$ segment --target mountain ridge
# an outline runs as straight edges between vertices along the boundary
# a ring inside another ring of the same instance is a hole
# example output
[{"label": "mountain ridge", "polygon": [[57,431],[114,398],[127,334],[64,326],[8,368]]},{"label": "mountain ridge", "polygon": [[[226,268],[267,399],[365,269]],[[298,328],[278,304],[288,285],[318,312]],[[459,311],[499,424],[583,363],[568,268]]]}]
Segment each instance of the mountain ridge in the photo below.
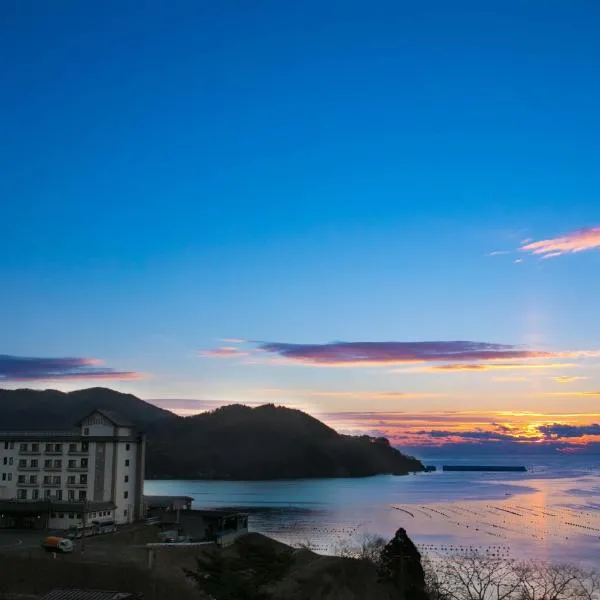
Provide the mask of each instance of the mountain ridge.
[{"label": "mountain ridge", "polygon": [[388,439],[365,436],[351,436],[340,434],[314,417],[299,410],[268,404],[252,407],[240,404],[228,405],[192,416],[182,417],[129,394],[125,394],[106,388],[89,388],[66,393],[55,390],[0,390],[0,429],[41,430],[71,429],[77,420],[96,408],[116,411],[147,433],[146,475],[148,479],[208,479],[261,480],[327,477],[353,477],[392,473],[400,475],[424,470],[423,465],[417,459],[407,456],[390,446]]}]

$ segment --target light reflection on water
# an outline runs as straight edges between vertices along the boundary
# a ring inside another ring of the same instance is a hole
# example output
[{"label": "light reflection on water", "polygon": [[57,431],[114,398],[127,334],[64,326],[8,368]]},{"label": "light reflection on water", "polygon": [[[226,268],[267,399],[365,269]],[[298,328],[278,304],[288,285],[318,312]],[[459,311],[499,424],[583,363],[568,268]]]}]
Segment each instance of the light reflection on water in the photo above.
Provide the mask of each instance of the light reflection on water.
[{"label": "light reflection on water", "polygon": [[596,564],[600,553],[600,511],[598,507],[600,484],[600,470],[586,468],[554,470],[541,465],[526,473],[431,473],[403,477],[385,476],[356,479],[283,480],[275,481],[147,481],[145,487],[145,494],[192,496],[196,508],[234,507],[248,511],[250,528],[294,545],[309,542],[316,551],[333,552],[339,544],[356,543],[364,532],[377,533],[389,538],[398,527],[404,527],[422,550],[431,554],[477,550],[503,555],[580,562]]}]

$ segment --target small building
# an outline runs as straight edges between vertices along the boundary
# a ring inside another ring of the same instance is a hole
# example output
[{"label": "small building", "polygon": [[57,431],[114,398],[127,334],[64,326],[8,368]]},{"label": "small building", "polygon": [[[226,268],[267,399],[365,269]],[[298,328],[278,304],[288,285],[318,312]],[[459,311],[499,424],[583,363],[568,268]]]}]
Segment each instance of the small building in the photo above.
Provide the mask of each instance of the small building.
[{"label": "small building", "polygon": [[143,596],[141,594],[124,592],[97,590],[71,589],[55,589],[40,598],[39,600],[142,600]]},{"label": "small building", "polygon": [[205,541],[212,541],[222,545],[227,545],[232,542],[238,537],[248,532],[248,515],[234,510],[214,510],[208,509],[200,510],[192,508],[193,498],[186,496],[144,496],[144,504],[146,511],[146,516],[152,519],[158,519],[160,527],[163,531],[176,532],[177,536],[198,542]]},{"label": "small building", "polygon": [[84,527],[93,521],[123,524],[142,518],[143,505],[142,496],[144,477],[145,449],[145,435],[136,432],[132,425],[111,411],[96,409],[78,422],[74,431],[18,431],[0,432],[0,527],[55,529],[63,530],[74,527]]},{"label": "small building", "polygon": [[193,502],[193,498],[188,496],[148,496],[144,495],[143,499],[145,514],[148,517],[153,517],[158,516],[162,513],[167,512],[175,512],[178,510],[190,510]]}]

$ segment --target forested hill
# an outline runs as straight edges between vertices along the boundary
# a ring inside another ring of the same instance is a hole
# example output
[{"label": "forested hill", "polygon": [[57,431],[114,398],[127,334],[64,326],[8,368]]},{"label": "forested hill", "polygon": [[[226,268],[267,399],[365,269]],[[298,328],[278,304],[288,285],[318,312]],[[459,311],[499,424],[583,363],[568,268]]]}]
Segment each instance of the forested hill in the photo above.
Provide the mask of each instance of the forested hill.
[{"label": "forested hill", "polygon": [[358,437],[342,435],[304,412],[268,404],[254,408],[242,405],[231,405],[190,417],[181,417],[129,394],[124,394],[105,388],[92,388],[69,393],[52,390],[0,390],[0,430],[58,430],[71,429],[76,421],[97,407],[117,412],[147,433],[147,450],[146,473],[149,479],[265,479],[364,476],[387,473],[402,474],[423,470],[423,465],[418,460],[404,455],[390,446],[385,438]]},{"label": "forested hill", "polygon": [[307,478],[345,476],[364,476],[385,473],[405,474],[409,472],[422,470],[423,466],[418,460],[405,456],[395,449],[383,438],[358,437],[341,435],[318,420],[300,411],[268,404],[254,408],[240,405],[227,406],[214,411],[183,419],[157,431],[148,442],[148,478],[180,478],[251,479]]}]

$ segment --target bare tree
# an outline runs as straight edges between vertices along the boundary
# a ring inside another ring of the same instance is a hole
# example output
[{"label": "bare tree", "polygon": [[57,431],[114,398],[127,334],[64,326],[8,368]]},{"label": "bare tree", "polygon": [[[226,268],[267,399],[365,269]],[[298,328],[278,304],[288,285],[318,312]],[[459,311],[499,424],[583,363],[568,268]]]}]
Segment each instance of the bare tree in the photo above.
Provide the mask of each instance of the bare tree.
[{"label": "bare tree", "polygon": [[382,537],[378,535],[369,533],[364,533],[360,540],[360,545],[358,553],[358,558],[369,561],[376,565],[379,565],[381,558],[381,554],[386,545],[387,541]]},{"label": "bare tree", "polygon": [[583,570],[573,565],[556,565],[537,562],[519,562],[502,558],[485,556],[474,553],[470,555],[443,557],[423,560],[423,564],[428,592],[432,600],[600,600],[600,579],[598,573]]},{"label": "bare tree", "polygon": [[581,569],[577,566],[565,564],[559,565],[536,562],[523,563],[518,566],[521,572],[521,595],[518,600],[595,600],[600,598],[600,580],[597,573]]}]

